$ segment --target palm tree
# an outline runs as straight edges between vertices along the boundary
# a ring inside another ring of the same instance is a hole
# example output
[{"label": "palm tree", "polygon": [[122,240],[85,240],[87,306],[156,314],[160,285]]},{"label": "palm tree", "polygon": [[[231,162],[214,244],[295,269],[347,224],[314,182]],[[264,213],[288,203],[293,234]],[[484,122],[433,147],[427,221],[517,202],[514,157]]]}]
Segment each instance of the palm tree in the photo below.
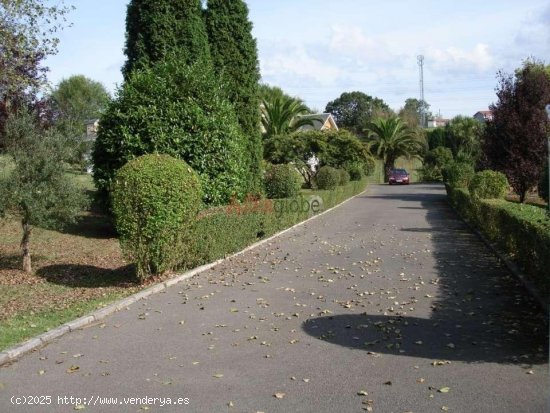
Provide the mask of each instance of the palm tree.
[{"label": "palm tree", "polygon": [[310,112],[307,106],[299,99],[289,97],[284,95],[280,95],[265,99],[262,99],[261,112],[261,120],[263,128],[264,137],[268,138],[273,136],[292,133],[301,127],[307,125],[313,126],[315,117],[302,117]]},{"label": "palm tree", "polygon": [[368,135],[369,145],[373,154],[377,155],[384,162],[384,178],[387,183],[390,172],[395,166],[395,163],[398,158],[404,156],[408,158],[419,155],[423,146],[421,141],[415,130],[410,128],[397,117],[393,117],[385,119],[380,118],[367,124],[365,131]]}]

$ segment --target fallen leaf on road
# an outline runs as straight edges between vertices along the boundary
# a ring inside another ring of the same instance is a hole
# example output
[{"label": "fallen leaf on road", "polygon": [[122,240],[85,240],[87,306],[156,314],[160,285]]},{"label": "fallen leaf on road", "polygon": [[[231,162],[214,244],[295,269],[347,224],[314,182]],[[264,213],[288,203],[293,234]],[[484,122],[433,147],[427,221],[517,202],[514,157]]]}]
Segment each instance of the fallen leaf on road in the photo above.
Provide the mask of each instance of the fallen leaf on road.
[{"label": "fallen leaf on road", "polygon": [[281,392],[277,392],[279,393],[275,393],[274,396],[274,397],[278,399],[282,399],[284,398],[286,394]]},{"label": "fallen leaf on road", "polygon": [[75,365],[71,365],[66,371],[68,373],[73,373],[79,370],[80,368],[80,367]]},{"label": "fallen leaf on road", "polygon": [[214,374],[213,377],[216,378],[223,378],[224,376],[223,374],[217,373],[218,374]]},{"label": "fallen leaf on road", "polygon": [[367,396],[368,394],[369,393],[365,390],[361,390],[357,392],[357,395],[363,396]]},{"label": "fallen leaf on road", "polygon": [[447,393],[451,390],[450,389],[449,387],[443,387],[439,389],[438,392],[443,393]]}]

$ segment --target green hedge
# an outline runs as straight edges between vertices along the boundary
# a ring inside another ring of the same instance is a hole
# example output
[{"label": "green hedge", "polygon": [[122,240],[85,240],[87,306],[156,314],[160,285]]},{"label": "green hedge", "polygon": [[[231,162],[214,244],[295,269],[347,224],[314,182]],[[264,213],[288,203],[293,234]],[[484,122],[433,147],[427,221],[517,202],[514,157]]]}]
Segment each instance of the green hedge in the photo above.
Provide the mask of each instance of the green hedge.
[{"label": "green hedge", "polygon": [[317,212],[333,207],[347,199],[362,192],[366,186],[366,179],[358,181],[353,181],[344,186],[340,186],[333,190],[304,190],[297,198],[276,200],[249,200],[243,203],[237,203],[224,207],[220,207],[203,211],[193,229],[195,243],[192,255],[186,258],[187,263],[185,267],[190,268],[218,259],[238,251],[255,242],[300,222],[316,214],[311,208],[307,210],[300,208],[296,210],[295,205],[303,206],[304,200],[312,204],[316,199],[319,205]]},{"label": "green hedge", "polygon": [[550,267],[550,218],[548,218],[544,209],[536,206],[514,203],[499,199],[487,200],[476,200],[466,189],[460,188],[453,189],[447,185],[447,191],[450,203],[457,209],[459,213],[482,232],[490,241],[495,243],[518,263],[537,290],[540,296],[547,300],[550,294],[550,275],[548,271]]}]

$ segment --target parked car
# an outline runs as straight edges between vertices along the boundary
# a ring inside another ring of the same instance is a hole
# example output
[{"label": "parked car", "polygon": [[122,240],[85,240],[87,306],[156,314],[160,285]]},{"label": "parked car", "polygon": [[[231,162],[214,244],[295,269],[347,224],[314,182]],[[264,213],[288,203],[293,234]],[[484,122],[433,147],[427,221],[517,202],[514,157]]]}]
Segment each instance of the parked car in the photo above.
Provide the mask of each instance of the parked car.
[{"label": "parked car", "polygon": [[392,169],[389,176],[389,185],[397,184],[408,185],[410,182],[410,176],[408,172],[404,169]]}]

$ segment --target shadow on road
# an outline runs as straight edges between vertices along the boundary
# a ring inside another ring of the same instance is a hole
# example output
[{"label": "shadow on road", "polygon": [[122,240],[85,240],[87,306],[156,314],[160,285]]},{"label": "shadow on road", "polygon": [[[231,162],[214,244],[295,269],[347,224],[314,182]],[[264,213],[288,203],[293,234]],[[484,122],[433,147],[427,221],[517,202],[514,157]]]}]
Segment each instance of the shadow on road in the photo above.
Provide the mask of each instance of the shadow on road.
[{"label": "shadow on road", "polygon": [[[372,352],[418,357],[436,360],[458,360],[467,362],[521,363],[527,365],[546,363],[548,345],[547,320],[543,312],[519,282],[466,226],[448,205],[444,194],[429,193],[376,195],[380,199],[420,202],[426,213],[428,224],[425,228],[400,228],[404,232],[431,233],[432,253],[436,263],[437,277],[431,283],[438,285],[438,295],[432,299],[430,318],[425,319],[406,314],[400,315],[366,314],[326,316],[308,320],[302,327],[306,333],[331,343]],[[424,293],[419,293],[415,299],[426,300]],[[363,196],[365,202],[374,197]]]}]

